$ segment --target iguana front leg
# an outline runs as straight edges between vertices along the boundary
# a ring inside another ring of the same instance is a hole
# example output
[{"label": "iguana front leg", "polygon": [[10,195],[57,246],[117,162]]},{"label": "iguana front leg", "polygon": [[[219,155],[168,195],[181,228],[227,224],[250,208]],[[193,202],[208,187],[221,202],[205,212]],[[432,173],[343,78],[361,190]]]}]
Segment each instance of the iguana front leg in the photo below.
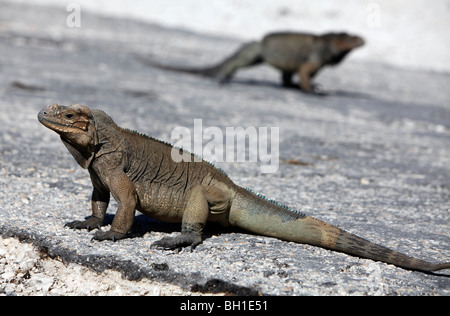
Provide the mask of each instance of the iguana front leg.
[{"label": "iguana front leg", "polygon": [[300,82],[299,84],[301,89],[305,92],[309,93],[313,92],[313,86],[311,83],[311,79],[313,78],[320,68],[320,65],[317,64],[313,62],[306,62],[299,67],[298,72],[300,78]]},{"label": "iguana front leg", "polygon": [[108,174],[105,178],[108,184],[109,189],[114,198],[119,204],[117,211],[112,223],[110,231],[97,231],[94,236],[93,239],[101,241],[102,240],[118,240],[124,238],[132,226],[134,219],[135,211],[137,203],[137,194],[134,185],[124,172],[119,171]]},{"label": "iguana front leg", "polygon": [[282,71],[282,85],[285,87],[291,88],[294,87],[298,88],[299,87],[292,82],[292,78],[294,74],[293,72],[287,71]]},{"label": "iguana front leg", "polygon": [[213,214],[222,214],[227,211],[228,211],[231,199],[229,195],[219,188],[211,186],[196,185],[191,191],[188,196],[186,207],[182,219],[182,230],[180,235],[175,237],[166,237],[153,243],[151,247],[161,248],[167,250],[180,248],[189,246],[193,249],[202,242],[202,232],[210,214],[210,209]]},{"label": "iguana front leg", "polygon": [[92,214],[89,218],[83,221],[74,221],[66,223],[65,226],[70,228],[77,229],[86,229],[90,231],[97,228],[100,228],[103,223],[107,208],[109,203],[110,197],[110,192],[106,190],[94,187],[91,200]]}]

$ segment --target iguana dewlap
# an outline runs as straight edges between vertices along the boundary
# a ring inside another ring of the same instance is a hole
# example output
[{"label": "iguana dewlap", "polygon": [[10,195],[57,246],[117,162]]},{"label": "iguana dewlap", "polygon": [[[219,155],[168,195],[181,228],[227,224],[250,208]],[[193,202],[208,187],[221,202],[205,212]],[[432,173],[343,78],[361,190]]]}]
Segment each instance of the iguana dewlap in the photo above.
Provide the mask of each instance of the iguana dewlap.
[{"label": "iguana dewlap", "polygon": [[170,249],[188,246],[194,247],[202,242],[202,231],[207,222],[217,222],[225,226],[232,225],[261,235],[277,237],[284,240],[305,243],[361,257],[393,264],[404,268],[425,271],[433,271],[450,268],[450,262],[436,264],[417,259],[378,245],[319,220],[296,211],[264,198],[234,184],[226,174],[205,161],[193,162],[174,162],[171,157],[172,146],[156,139],[117,126],[106,113],[77,104],[68,107],[55,104],[42,109],[38,116],[40,122],[60,135],[62,141],[78,163],[89,171],[93,186],[92,201],[92,216],[86,220],[70,222],[66,225],[72,228],[92,230],[102,225],[111,194],[118,203],[117,211],[109,231],[98,230],[93,239],[100,240],[117,240],[125,237],[132,226],[136,210],[159,220],[182,223],[181,235],[174,237],[167,237],[155,242],[154,246]]}]

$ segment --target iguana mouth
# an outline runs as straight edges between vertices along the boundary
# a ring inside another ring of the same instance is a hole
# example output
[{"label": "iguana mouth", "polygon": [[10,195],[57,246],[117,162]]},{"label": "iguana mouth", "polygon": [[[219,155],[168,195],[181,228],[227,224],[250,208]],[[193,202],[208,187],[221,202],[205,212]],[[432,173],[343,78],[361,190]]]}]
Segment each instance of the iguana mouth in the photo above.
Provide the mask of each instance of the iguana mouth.
[{"label": "iguana mouth", "polygon": [[46,113],[45,111],[41,111],[38,116],[38,120],[45,126],[54,130],[61,132],[67,133],[67,128],[76,130],[85,131],[81,128],[77,127],[70,124],[65,124],[57,121],[51,120],[46,117]]}]

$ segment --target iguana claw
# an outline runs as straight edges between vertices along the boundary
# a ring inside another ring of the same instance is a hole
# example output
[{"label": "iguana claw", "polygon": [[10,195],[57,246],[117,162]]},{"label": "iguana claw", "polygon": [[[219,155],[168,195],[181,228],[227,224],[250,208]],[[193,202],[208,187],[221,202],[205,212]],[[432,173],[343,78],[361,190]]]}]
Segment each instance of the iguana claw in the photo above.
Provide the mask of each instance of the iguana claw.
[{"label": "iguana claw", "polygon": [[74,229],[86,229],[90,231],[94,229],[99,229],[103,221],[98,218],[97,218],[93,216],[90,217],[84,221],[74,221],[66,223],[64,226],[67,227]]},{"label": "iguana claw", "polygon": [[156,241],[152,243],[151,248],[156,248],[166,250],[170,250],[179,249],[190,246],[191,251],[193,251],[197,245],[198,245],[202,242],[202,238],[200,234],[189,232],[182,232],[181,235],[174,237],[165,237],[160,240]]},{"label": "iguana claw", "polygon": [[111,231],[112,230],[108,231],[105,232],[100,230],[98,231],[97,231],[92,239],[93,240],[103,241],[104,240],[111,240],[115,242],[116,241],[125,237],[125,234],[117,232]]}]

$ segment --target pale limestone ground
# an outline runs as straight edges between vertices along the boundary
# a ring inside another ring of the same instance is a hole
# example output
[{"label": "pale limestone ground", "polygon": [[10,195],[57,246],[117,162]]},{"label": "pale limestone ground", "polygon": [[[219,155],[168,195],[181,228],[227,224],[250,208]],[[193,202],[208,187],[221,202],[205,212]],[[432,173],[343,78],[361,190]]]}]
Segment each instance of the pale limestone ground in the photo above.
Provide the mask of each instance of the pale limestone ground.
[{"label": "pale limestone ground", "polygon": [[123,278],[120,272],[112,270],[106,270],[101,273],[97,273],[84,266],[72,263],[65,263],[59,258],[51,258],[47,255],[29,243],[22,243],[16,238],[6,238],[0,237],[0,295],[37,296],[57,295],[69,296],[73,295],[92,296],[143,296],[202,295],[197,292],[186,291],[177,286],[145,279],[137,281],[130,281]]}]

